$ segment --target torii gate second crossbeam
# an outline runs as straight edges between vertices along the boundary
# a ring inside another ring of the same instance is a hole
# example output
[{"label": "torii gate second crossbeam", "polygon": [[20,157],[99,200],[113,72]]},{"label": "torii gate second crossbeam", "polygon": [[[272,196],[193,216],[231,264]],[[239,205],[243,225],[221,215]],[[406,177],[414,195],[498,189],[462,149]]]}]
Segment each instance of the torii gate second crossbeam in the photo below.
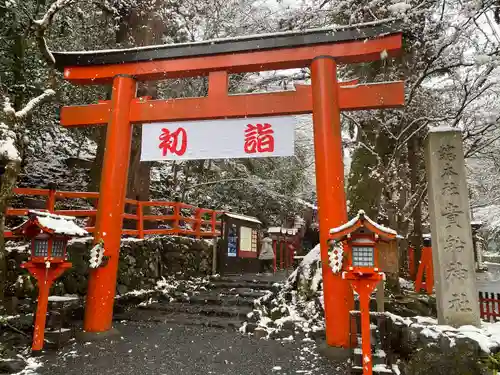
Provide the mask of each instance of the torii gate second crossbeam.
[{"label": "torii gate second crossbeam", "polygon": [[[99,333],[111,329],[121,235],[121,230],[133,124],[147,125],[152,122],[184,120],[249,117],[313,113],[316,170],[327,343],[332,346],[349,347],[349,312],[353,307],[353,296],[348,284],[329,269],[327,242],[330,228],[338,226],[347,220],[344,185],[340,117],[340,110],[353,110],[398,107],[404,105],[404,88],[402,82],[363,85],[343,84],[337,82],[336,64],[374,61],[397,54],[401,48],[401,33],[386,25],[380,24],[362,27],[271,34],[175,45],[145,47],[133,49],[96,52],[66,52],[54,53],[57,66],[64,70],[64,78],[76,84],[113,84],[112,100],[90,105],[63,107],[60,122],[65,126],[83,126],[107,124],[106,146],[102,172],[99,203],[94,241],[104,240],[106,254],[111,258],[105,267],[91,271],[85,310],[84,331]],[[239,95],[228,95],[228,74],[304,67],[311,67],[312,86],[297,85],[295,91]],[[136,97],[137,81],[144,81],[195,76],[209,76],[208,97],[160,100]]]}]

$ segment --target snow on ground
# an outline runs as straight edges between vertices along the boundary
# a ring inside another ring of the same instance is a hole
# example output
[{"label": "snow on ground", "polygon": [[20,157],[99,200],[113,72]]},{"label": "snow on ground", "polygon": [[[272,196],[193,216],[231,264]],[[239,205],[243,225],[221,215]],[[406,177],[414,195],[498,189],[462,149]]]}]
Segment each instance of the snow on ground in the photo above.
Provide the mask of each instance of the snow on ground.
[{"label": "snow on ground", "polygon": [[68,295],[60,296],[49,296],[48,299],[49,302],[68,302],[77,301],[81,298],[79,297],[80,296],[67,294]]},{"label": "snow on ground", "polygon": [[[175,299],[170,295],[180,288],[187,292],[193,292],[195,295],[197,291],[206,290],[206,286],[210,281],[208,277],[194,277],[187,279],[179,279],[178,276],[172,275],[171,276],[163,277],[159,280],[157,282],[155,287],[151,289],[147,289],[133,290],[115,297],[117,299],[123,298],[129,296],[143,296],[152,295],[159,292],[165,297],[170,297],[170,302]],[[155,298],[150,298],[140,303],[139,306],[145,306],[156,302]],[[185,293],[186,298],[188,298],[188,293]]]},{"label": "snow on ground", "polygon": [[400,287],[405,290],[409,290],[413,291],[415,290],[415,286],[413,281],[407,280],[403,278],[400,277],[399,280]]},{"label": "snow on ground", "polygon": [[37,358],[31,357],[25,358],[21,356],[18,357],[22,358],[25,362],[27,366],[21,371],[17,373],[13,374],[14,375],[37,375],[38,373],[36,370],[40,368],[42,365],[41,361]]}]

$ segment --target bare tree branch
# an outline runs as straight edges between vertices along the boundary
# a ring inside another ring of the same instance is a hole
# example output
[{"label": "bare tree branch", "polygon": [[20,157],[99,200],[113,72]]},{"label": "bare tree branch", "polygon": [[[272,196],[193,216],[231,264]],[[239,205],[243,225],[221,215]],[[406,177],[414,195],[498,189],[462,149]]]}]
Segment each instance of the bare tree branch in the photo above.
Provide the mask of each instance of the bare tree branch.
[{"label": "bare tree branch", "polygon": [[58,12],[62,10],[68,6],[76,2],[76,0],[56,0],[49,8],[42,18],[33,22],[33,25],[35,29],[35,34],[38,47],[47,63],[51,66],[55,66],[55,59],[52,53],[48,47],[46,41],[45,37],[45,33],[52,23],[54,18]]},{"label": "bare tree branch", "polygon": [[5,98],[4,105],[4,112],[8,117],[17,121],[21,121],[25,119],[36,107],[51,99],[55,95],[55,91],[51,89],[46,89],[43,93],[29,101],[24,108],[16,112],[13,107],[12,107],[8,98]]}]

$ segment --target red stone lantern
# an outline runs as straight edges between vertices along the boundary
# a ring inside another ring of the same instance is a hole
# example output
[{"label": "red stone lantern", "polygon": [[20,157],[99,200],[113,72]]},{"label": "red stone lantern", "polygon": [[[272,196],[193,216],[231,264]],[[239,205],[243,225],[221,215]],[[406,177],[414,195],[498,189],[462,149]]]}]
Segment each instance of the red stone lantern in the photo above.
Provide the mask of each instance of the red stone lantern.
[{"label": "red stone lantern", "polygon": [[360,210],[357,216],[342,226],[330,229],[330,265],[334,273],[341,272],[344,279],[349,281],[354,291],[359,295],[361,319],[363,366],[363,375],[372,375],[372,360],[370,338],[370,321],[369,308],[370,296],[379,282],[385,279],[385,274],[379,270],[379,242],[390,242],[396,239],[397,233],[391,229],[379,225],[366,216],[364,211]]},{"label": "red stone lantern", "polygon": [[45,325],[49,293],[52,283],[63,274],[65,270],[71,267],[71,263],[67,261],[67,243],[70,238],[77,236],[83,236],[88,233],[76,224],[73,217],[52,214],[47,212],[34,211],[30,211],[28,220],[18,227],[12,230],[14,234],[23,236],[31,241],[31,255],[27,262],[24,262],[21,266],[29,271],[37,280],[39,291],[32,347],[32,352],[40,352],[43,348]]}]

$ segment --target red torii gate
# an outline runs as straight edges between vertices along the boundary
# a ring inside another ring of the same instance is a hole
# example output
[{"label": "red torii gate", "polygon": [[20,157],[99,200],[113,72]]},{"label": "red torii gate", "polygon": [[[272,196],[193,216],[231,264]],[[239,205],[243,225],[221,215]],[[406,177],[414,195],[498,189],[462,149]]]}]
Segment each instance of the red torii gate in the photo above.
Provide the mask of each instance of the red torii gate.
[{"label": "red torii gate", "polygon": [[[102,173],[99,203],[94,241],[104,240],[106,255],[111,257],[105,267],[91,271],[85,310],[84,331],[98,333],[111,329],[123,213],[133,125],[164,121],[248,117],[313,113],[316,172],[322,261],[327,342],[333,346],[349,347],[349,312],[353,307],[353,297],[348,283],[332,273],[328,265],[328,244],[329,229],[347,221],[344,186],[340,116],[340,111],[398,107],[404,105],[404,84],[400,82],[343,86],[337,82],[336,63],[354,63],[374,61],[397,54],[401,48],[401,33],[384,24],[338,29],[292,32],[182,44],[96,52],[54,52],[57,66],[64,71],[64,78],[76,84],[112,84],[112,100],[89,105],[62,107],[61,124],[67,127],[107,124],[106,145]],[[312,86],[298,85],[295,91],[240,95],[228,95],[228,74],[304,67],[311,67]],[[136,86],[138,81],[191,77],[208,75],[208,97],[160,100],[136,97]]]}]

